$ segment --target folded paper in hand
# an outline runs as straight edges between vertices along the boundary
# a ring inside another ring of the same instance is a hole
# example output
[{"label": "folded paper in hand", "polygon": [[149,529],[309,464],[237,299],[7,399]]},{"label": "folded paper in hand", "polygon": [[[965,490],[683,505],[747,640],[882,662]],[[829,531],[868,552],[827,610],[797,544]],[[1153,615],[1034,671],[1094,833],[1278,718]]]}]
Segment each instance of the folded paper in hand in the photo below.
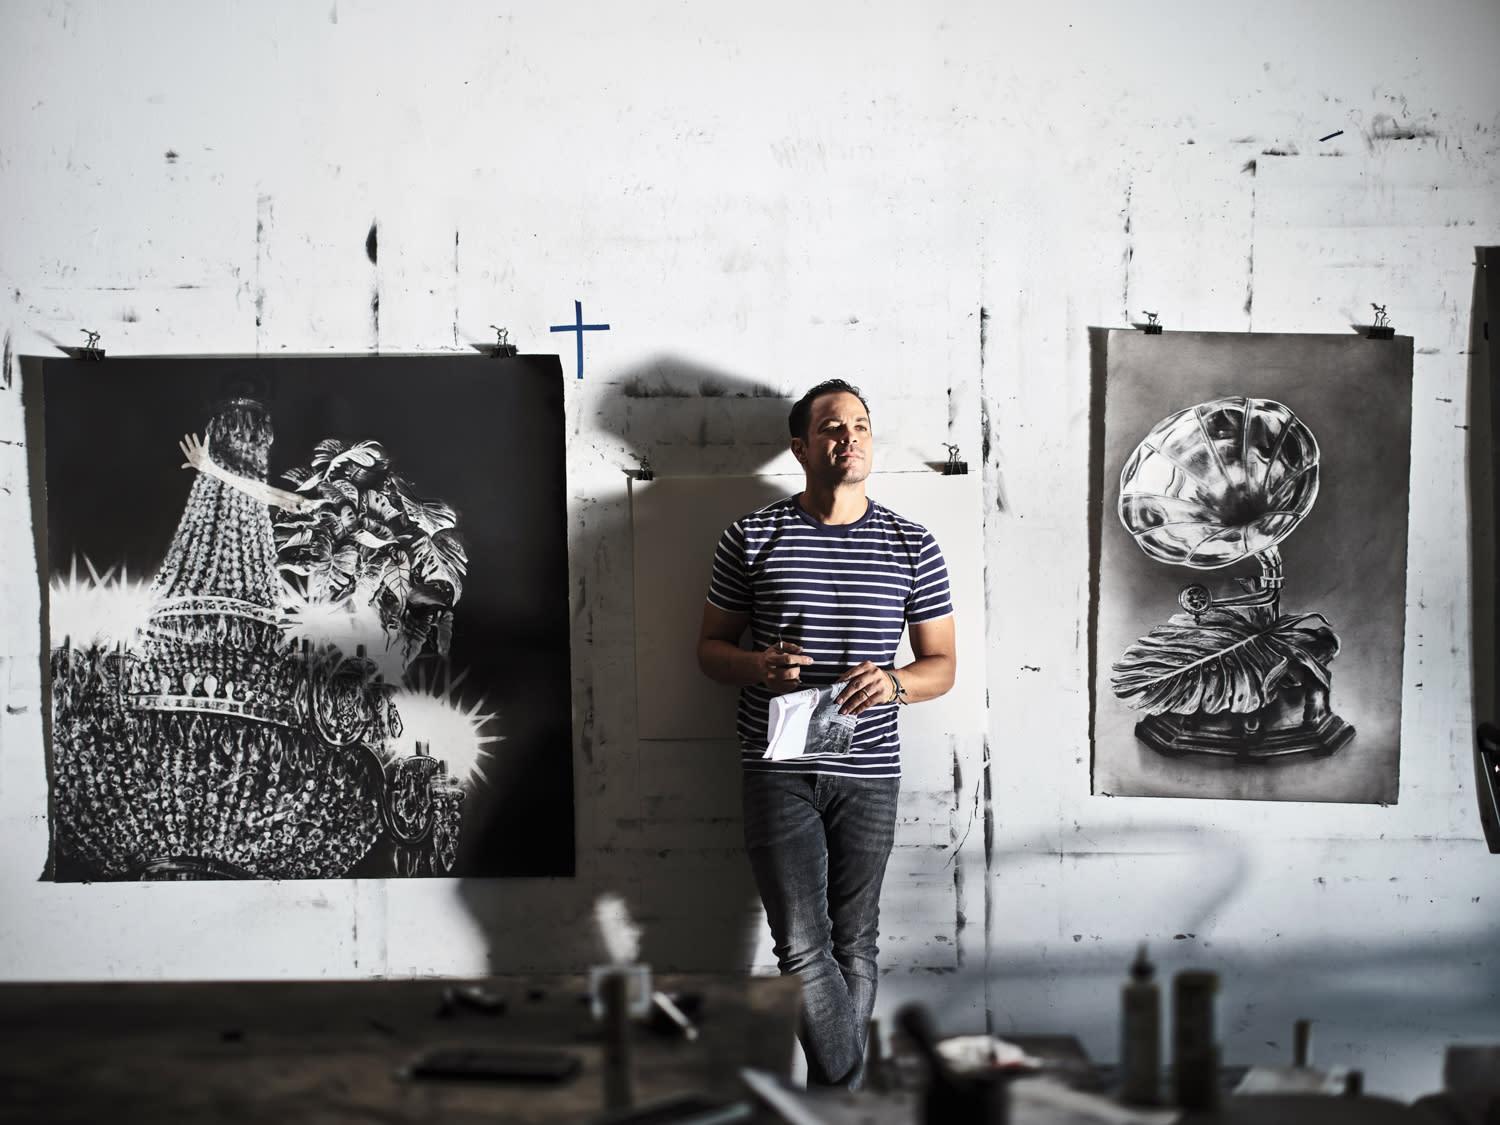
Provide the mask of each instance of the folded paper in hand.
[{"label": "folded paper in hand", "polygon": [[846,755],[850,753],[857,716],[839,714],[839,697],[848,687],[848,683],[837,683],[774,697],[769,705],[767,759],[782,760],[812,755]]}]

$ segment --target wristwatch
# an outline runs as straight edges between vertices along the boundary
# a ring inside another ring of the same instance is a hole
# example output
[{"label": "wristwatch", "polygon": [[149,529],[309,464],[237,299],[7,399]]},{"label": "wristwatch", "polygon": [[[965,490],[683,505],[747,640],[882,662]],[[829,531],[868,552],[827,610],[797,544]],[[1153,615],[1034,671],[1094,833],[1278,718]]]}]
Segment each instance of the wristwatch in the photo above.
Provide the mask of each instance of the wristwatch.
[{"label": "wristwatch", "polygon": [[894,689],[894,696],[892,701],[901,704],[906,704],[909,702],[906,690],[893,670],[886,670],[892,682]]}]

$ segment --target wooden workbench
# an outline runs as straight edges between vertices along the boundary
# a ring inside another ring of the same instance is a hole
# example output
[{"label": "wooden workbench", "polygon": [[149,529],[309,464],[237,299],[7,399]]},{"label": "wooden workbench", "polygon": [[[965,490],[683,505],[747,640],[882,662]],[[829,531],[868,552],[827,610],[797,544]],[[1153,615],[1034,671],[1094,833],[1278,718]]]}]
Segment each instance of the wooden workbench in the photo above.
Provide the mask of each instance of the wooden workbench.
[{"label": "wooden workbench", "polygon": [[[586,983],[580,976],[447,981],[58,984],[0,984],[0,1122],[166,1123],[519,1122],[585,1121],[603,1109],[603,1038],[585,1000]],[[739,1069],[746,1064],[784,1074],[791,1068],[799,993],[795,981],[774,978],[667,976],[656,981],[664,992],[701,996],[700,1035],[693,1043],[636,1026],[631,1040],[637,1103],[689,1089],[740,1098]],[[575,1077],[553,1084],[410,1080],[400,1070],[425,1048],[448,1044],[562,1048],[577,1054],[582,1065]],[[503,1012],[445,1000],[445,992],[458,985],[478,985],[503,1002]]]}]

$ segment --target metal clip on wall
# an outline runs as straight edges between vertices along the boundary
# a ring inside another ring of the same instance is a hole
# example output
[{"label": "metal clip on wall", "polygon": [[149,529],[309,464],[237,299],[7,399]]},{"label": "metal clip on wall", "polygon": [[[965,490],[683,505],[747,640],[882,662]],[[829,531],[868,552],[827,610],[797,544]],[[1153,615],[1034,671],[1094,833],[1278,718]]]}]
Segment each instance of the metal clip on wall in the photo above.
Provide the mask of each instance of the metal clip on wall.
[{"label": "metal clip on wall", "polygon": [[1390,323],[1386,313],[1386,306],[1372,303],[1372,307],[1375,311],[1375,319],[1366,334],[1367,338],[1387,340],[1394,338],[1395,332],[1394,328]]},{"label": "metal clip on wall", "polygon": [[63,348],[64,352],[73,358],[95,362],[102,361],[105,357],[105,350],[97,346],[101,334],[93,330],[83,330],[87,338],[86,344],[80,348]]},{"label": "metal clip on wall", "polygon": [[491,326],[497,333],[497,340],[490,350],[490,358],[514,357],[519,353],[516,345],[510,343],[508,339],[508,330],[492,324]]}]

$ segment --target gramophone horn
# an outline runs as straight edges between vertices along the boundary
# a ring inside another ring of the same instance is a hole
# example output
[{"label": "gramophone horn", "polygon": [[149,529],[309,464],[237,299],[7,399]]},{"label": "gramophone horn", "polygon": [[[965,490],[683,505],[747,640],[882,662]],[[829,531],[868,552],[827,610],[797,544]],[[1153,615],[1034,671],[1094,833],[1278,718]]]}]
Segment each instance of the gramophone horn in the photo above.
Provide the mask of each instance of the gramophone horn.
[{"label": "gramophone horn", "polygon": [[1231,396],[1189,407],[1156,423],[1121,469],[1118,517],[1140,547],[1155,560],[1207,570],[1224,567],[1260,554],[1286,538],[1309,512],[1317,496],[1319,449],[1311,432],[1289,408],[1274,400]]}]

